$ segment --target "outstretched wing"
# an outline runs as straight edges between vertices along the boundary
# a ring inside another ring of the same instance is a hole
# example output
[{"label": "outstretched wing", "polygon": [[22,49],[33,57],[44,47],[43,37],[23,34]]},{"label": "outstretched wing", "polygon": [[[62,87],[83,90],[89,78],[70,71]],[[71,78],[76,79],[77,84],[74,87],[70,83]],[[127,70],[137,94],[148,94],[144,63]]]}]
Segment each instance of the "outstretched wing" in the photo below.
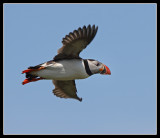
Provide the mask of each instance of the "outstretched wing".
[{"label": "outstretched wing", "polygon": [[64,59],[63,58],[67,59],[76,58],[80,58],[79,55],[80,52],[87,47],[88,44],[92,41],[96,34],[98,29],[98,25],[95,29],[95,25],[94,24],[91,28],[91,25],[88,25],[88,27],[84,26],[83,28],[78,28],[78,30],[74,30],[74,31],[69,33],[69,35],[66,35],[65,38],[63,38],[62,42],[63,46],[59,49],[58,50],[58,56],[57,54],[54,58],[54,60]]},{"label": "outstretched wing", "polygon": [[52,80],[53,84],[55,85],[55,89],[53,91],[54,95],[58,96],[56,97],[65,98],[72,98],[76,99],[80,101],[82,101],[82,98],[79,98],[76,93],[77,91],[75,83],[75,80],[68,80],[66,81],[62,80],[64,81],[58,80]]}]

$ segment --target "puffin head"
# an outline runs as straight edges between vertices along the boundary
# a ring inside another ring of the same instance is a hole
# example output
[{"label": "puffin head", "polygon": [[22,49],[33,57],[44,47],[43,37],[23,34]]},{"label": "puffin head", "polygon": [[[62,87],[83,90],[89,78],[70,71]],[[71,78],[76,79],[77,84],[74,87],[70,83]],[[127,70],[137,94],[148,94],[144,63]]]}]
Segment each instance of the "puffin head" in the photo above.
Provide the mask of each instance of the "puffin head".
[{"label": "puffin head", "polygon": [[107,66],[100,62],[96,60],[92,59],[87,59],[89,68],[92,73],[92,74],[96,74],[99,73],[105,75],[111,75],[111,71],[110,70]]}]

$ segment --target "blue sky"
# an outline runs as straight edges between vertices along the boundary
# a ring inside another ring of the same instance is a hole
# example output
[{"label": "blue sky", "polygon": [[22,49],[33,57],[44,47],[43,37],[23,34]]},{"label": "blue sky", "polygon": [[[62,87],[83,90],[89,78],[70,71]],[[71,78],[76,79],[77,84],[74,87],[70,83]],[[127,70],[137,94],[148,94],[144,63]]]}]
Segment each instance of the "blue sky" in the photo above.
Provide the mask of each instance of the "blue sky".
[{"label": "blue sky", "polygon": [[[156,59],[156,4],[3,4],[4,12],[4,123],[4,134],[156,134]],[[27,84],[23,86],[21,82],[25,79],[25,75],[21,74],[22,70],[26,69],[27,67],[36,65],[52,59],[57,53],[57,51],[62,45],[61,41],[64,36],[73,30],[88,24],[94,25],[98,25],[99,29],[95,38],[90,45],[79,55],[84,58],[96,59],[105,64],[109,67],[112,73],[110,76],[100,75],[94,75],[89,78],[82,80],[77,80],[76,84],[78,92],[78,96],[83,98],[82,102],[71,99],[64,99],[58,98],[51,93],[54,88],[51,80],[43,80]]]}]

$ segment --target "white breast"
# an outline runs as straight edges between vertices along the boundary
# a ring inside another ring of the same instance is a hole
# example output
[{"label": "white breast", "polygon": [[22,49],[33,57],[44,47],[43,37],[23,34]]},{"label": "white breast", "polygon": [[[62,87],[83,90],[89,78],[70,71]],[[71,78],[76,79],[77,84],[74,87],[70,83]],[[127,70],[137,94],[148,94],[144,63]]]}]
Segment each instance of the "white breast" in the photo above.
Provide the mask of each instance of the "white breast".
[{"label": "white breast", "polygon": [[47,63],[42,64],[41,66],[45,66],[46,68],[47,69],[43,69],[39,71],[36,71],[32,72],[32,74],[46,79],[62,80],[66,80],[83,79],[88,77],[90,76],[86,73],[85,68],[83,61],[84,60],[76,59],[70,59],[68,60],[61,60],[56,62],[52,64],[47,65]]}]

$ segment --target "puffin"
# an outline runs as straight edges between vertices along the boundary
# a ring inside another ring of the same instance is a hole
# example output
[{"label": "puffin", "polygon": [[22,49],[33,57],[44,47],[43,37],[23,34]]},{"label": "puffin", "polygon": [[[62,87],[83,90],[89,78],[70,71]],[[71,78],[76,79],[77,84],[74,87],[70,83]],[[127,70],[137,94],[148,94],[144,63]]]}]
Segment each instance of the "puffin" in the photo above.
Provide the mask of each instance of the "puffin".
[{"label": "puffin", "polygon": [[72,32],[71,32],[62,39],[62,46],[58,51],[56,56],[51,60],[35,66],[31,66],[27,68],[28,69],[22,71],[22,74],[26,73],[25,74],[26,79],[22,82],[23,85],[28,83],[30,82],[34,82],[40,80],[52,80],[53,83],[55,87],[53,91],[53,94],[61,98],[70,98],[82,101],[82,98],[79,98],[77,94],[76,83],[75,85],[75,80],[81,79],[85,79],[95,74],[110,75],[111,75],[111,71],[110,70],[106,65],[102,63],[97,60],[91,59],[84,59],[79,56],[80,52],[88,46],[94,38],[97,32],[98,28],[98,26],[92,25],[91,27],[90,23],[86,28],[85,24],[82,28],[80,27]]}]

